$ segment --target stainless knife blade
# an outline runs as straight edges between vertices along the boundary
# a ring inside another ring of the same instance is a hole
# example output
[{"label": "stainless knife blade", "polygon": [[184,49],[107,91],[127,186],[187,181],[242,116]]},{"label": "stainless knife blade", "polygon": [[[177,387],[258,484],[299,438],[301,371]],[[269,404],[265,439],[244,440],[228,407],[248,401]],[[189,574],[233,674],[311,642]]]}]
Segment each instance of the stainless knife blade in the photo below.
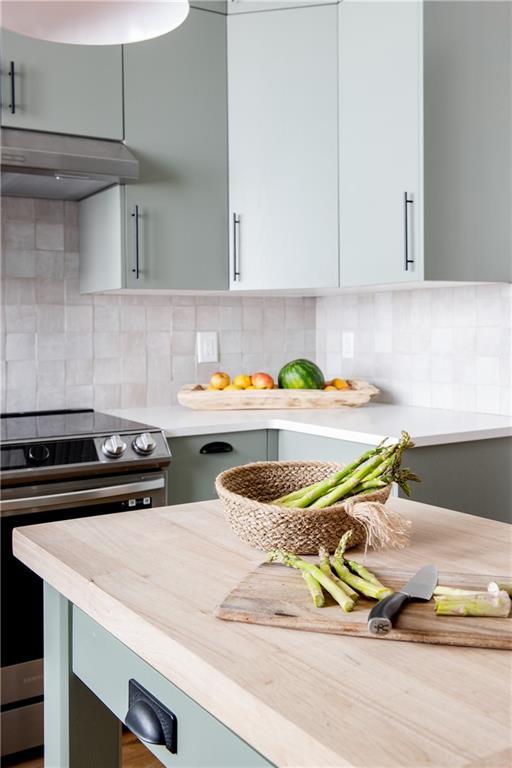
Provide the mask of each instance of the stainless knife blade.
[{"label": "stainless knife blade", "polygon": [[432,596],[434,590],[437,584],[438,576],[437,566],[430,564],[421,568],[399,591],[407,595],[411,598],[416,599],[429,600]]}]

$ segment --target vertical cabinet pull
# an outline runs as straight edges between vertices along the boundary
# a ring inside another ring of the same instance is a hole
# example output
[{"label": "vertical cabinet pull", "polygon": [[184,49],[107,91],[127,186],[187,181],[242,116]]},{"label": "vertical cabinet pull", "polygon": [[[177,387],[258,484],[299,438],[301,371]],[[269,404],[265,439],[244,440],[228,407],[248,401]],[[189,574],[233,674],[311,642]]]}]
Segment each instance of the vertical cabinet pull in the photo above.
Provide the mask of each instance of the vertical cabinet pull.
[{"label": "vertical cabinet pull", "polygon": [[134,209],[131,215],[134,220],[135,235],[134,238],[135,263],[135,267],[132,268],[132,272],[135,273],[136,280],[138,280],[140,276],[139,265],[139,206],[135,204]]},{"label": "vertical cabinet pull", "polygon": [[10,60],[9,74],[10,80],[11,98],[11,102],[9,106],[11,114],[15,114],[16,110],[16,103],[15,80],[15,62]]},{"label": "vertical cabinet pull", "polygon": [[414,259],[410,257],[409,232],[409,209],[412,205],[414,201],[406,190],[404,194],[404,263],[405,271],[409,271],[409,266],[414,264]]},{"label": "vertical cabinet pull", "polygon": [[239,264],[240,256],[240,215],[236,213],[233,213],[233,281],[236,282],[240,280],[240,262]]}]

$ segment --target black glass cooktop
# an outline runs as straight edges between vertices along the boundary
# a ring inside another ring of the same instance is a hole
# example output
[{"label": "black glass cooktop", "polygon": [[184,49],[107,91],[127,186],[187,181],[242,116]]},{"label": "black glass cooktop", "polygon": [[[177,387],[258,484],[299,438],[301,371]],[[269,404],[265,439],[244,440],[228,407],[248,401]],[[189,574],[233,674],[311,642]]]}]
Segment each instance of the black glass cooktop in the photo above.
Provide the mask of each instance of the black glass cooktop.
[{"label": "black glass cooktop", "polygon": [[66,438],[83,435],[94,436],[100,434],[113,434],[127,432],[141,432],[147,429],[147,425],[88,409],[81,410],[67,410],[32,412],[11,413],[1,414],[0,421],[2,442],[27,441],[36,440],[44,438]]}]

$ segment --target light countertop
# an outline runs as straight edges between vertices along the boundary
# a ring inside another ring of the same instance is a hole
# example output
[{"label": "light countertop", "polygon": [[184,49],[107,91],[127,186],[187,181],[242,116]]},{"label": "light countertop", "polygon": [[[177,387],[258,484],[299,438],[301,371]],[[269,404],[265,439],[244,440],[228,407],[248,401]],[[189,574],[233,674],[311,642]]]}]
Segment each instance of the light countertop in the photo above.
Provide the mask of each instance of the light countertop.
[{"label": "light countertop", "polygon": [[409,432],[416,446],[426,446],[512,436],[512,418],[507,416],[385,404],[370,404],[364,407],[349,409],[303,410],[274,410],[204,411],[187,409],[181,406],[167,407],[145,407],[111,410],[110,413],[163,429],[167,437],[174,437],[265,429],[287,430],[365,444],[376,444],[385,438],[398,438],[403,428]]},{"label": "light countertop", "polygon": [[[264,556],[237,540],[222,517],[220,501],[207,502],[21,527],[14,532],[14,553],[31,569],[144,660],[277,766],[307,767],[408,768],[427,765],[436,768],[510,765],[510,689],[511,655],[505,651],[451,647],[321,634],[221,621],[214,614],[224,597]],[[392,499],[390,504],[413,522],[411,545],[399,552],[369,552],[368,567],[389,566],[406,569],[434,561],[441,570],[472,573],[506,573],[510,566],[509,525],[405,500]]]}]

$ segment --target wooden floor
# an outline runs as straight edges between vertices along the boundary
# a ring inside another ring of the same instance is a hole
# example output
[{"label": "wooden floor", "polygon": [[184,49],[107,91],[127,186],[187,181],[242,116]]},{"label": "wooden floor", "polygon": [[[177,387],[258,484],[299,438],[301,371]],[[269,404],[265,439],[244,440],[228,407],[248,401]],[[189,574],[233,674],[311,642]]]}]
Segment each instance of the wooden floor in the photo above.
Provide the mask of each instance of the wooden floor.
[{"label": "wooden floor", "polygon": [[[126,731],[122,736],[123,746],[123,751],[122,768],[161,768],[162,764],[152,754],[134,735]],[[19,763],[14,764],[9,768],[44,768],[44,761],[42,757]]]}]

